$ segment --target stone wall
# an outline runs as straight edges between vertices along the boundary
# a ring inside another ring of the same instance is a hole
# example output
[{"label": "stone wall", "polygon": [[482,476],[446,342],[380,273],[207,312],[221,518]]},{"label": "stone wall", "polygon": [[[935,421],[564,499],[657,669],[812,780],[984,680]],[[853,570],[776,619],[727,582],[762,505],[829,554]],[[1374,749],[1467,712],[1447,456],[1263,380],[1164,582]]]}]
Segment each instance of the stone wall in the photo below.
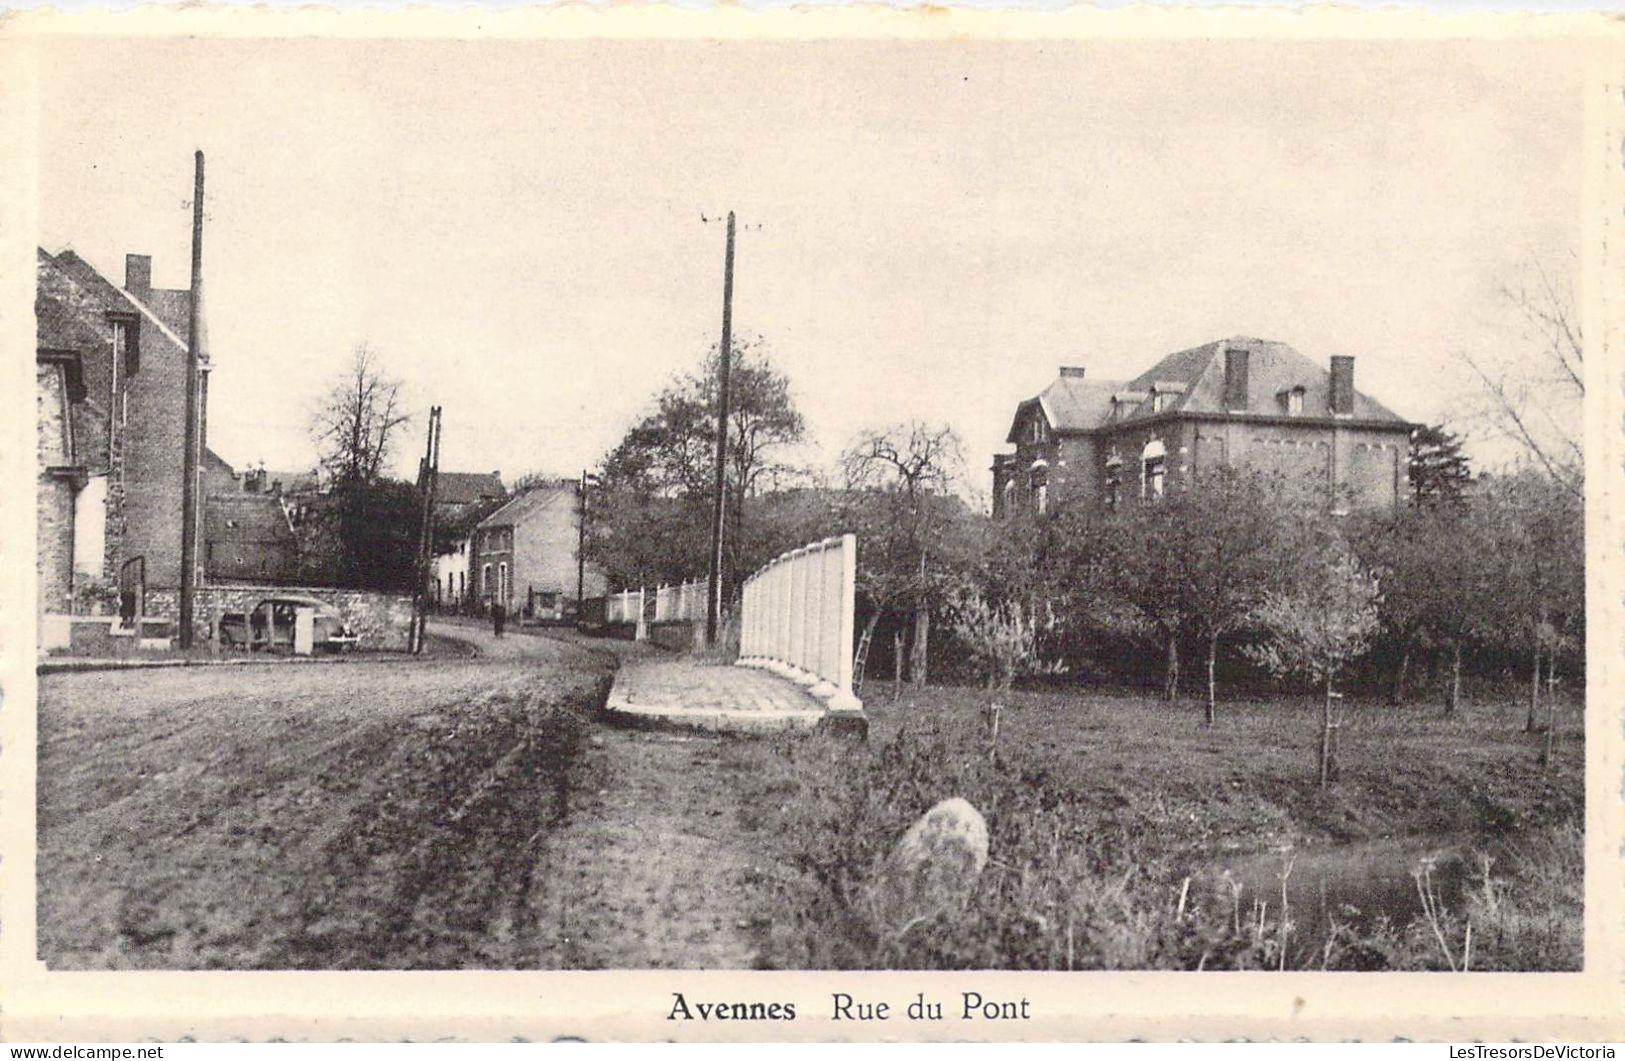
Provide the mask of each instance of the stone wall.
[{"label": "stone wall", "polygon": [[[194,609],[194,638],[200,641],[209,638],[215,617],[221,612],[247,612],[264,598],[290,596],[312,597],[334,605],[360,638],[359,647],[363,649],[403,651],[407,649],[411,622],[411,594],[364,590],[256,585],[211,585],[198,588]],[[172,590],[148,589],[146,613],[150,615],[178,618],[178,594]]]}]

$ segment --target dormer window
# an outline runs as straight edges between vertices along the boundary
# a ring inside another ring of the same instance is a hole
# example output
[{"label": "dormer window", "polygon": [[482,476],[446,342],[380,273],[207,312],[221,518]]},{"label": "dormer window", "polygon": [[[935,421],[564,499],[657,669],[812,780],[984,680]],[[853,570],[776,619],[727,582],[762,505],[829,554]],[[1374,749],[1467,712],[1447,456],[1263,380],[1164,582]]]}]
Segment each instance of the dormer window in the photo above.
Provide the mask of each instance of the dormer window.
[{"label": "dormer window", "polygon": [[1158,381],[1151,386],[1150,393],[1153,413],[1159,413],[1171,410],[1178,396],[1185,391],[1184,385],[1176,382],[1170,382]]},{"label": "dormer window", "polygon": [[1029,437],[1030,442],[1037,444],[1043,442],[1044,438],[1044,428],[1042,420],[1036,417],[1030,422]]},{"label": "dormer window", "polygon": [[1305,389],[1302,385],[1278,392],[1277,399],[1283,411],[1290,416],[1303,416],[1304,408]]}]

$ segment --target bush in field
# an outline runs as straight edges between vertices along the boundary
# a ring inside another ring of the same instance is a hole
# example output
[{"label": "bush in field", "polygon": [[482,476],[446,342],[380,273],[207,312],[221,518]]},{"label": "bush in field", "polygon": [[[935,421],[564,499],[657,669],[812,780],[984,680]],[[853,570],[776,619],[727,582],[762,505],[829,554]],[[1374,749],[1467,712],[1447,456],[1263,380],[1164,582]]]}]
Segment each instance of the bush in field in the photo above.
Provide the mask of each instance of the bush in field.
[{"label": "bush in field", "polygon": [[961,584],[951,591],[948,600],[948,614],[950,625],[962,647],[969,653],[984,676],[988,690],[995,693],[1007,692],[1018,677],[1031,675],[1063,673],[1065,666],[1060,661],[1043,659],[1040,655],[1040,635],[1056,626],[1056,618],[1047,601],[1030,608],[1019,601],[995,601],[973,586]]},{"label": "bush in field", "polygon": [[1276,675],[1306,677],[1323,688],[1324,700],[1317,778],[1323,788],[1335,771],[1333,739],[1335,686],[1337,676],[1349,662],[1366,651],[1379,626],[1378,607],[1381,597],[1376,580],[1341,539],[1329,536],[1303,566],[1293,572],[1295,578],[1287,588],[1270,592],[1254,612],[1254,619],[1265,632],[1266,640],[1246,647],[1249,657]]}]

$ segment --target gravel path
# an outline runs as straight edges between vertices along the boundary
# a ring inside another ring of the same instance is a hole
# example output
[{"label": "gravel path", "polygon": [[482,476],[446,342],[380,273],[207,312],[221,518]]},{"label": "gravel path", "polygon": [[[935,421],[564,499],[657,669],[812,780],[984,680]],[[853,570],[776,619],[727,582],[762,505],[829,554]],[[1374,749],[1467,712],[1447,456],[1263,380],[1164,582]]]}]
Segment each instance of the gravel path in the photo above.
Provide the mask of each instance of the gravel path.
[{"label": "gravel path", "polygon": [[50,675],[42,678],[39,723],[39,945],[52,969],[747,967],[753,962],[758,887],[771,873],[712,739],[621,731],[589,721],[607,689],[616,654],[636,655],[643,647],[513,632],[499,641],[482,628],[436,623],[434,632],[476,645],[480,657],[319,667],[191,668]]}]

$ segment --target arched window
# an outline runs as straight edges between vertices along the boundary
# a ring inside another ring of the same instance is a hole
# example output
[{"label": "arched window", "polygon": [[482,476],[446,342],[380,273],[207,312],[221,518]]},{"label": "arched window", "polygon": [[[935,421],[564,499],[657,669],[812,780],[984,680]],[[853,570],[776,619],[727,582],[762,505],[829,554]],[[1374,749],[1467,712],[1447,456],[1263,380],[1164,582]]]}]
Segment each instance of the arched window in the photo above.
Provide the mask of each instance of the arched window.
[{"label": "arched window", "polygon": [[1141,496],[1145,499],[1157,499],[1163,496],[1166,465],[1165,447],[1159,439],[1151,439],[1142,450],[1142,469]]},{"label": "arched window", "polygon": [[1046,514],[1048,506],[1048,466],[1046,461],[1040,460],[1034,462],[1029,472],[1029,486],[1033,500],[1034,510],[1040,514]]}]

